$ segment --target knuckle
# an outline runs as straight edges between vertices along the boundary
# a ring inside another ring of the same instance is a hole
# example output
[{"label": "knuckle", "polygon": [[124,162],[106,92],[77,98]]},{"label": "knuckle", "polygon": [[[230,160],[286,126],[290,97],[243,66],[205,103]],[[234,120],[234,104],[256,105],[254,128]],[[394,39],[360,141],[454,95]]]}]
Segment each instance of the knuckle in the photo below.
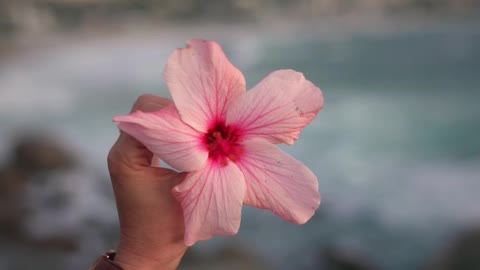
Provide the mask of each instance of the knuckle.
[{"label": "knuckle", "polygon": [[149,94],[142,94],[137,98],[132,107],[132,111],[138,110],[139,109],[146,103],[150,100],[152,99],[153,95]]},{"label": "knuckle", "polygon": [[107,164],[110,175],[113,177],[119,174],[119,167],[118,152],[115,148],[115,144],[110,150],[107,156]]}]

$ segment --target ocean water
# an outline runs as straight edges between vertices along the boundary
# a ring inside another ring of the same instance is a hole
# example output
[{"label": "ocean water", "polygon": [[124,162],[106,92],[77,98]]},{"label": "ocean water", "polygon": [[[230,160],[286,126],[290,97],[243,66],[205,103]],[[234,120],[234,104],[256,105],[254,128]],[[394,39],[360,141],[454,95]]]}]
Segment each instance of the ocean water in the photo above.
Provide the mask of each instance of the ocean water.
[{"label": "ocean water", "polygon": [[[301,31],[259,32],[245,30],[238,32],[202,30],[178,33],[173,30],[66,41],[13,58],[0,65],[0,160],[5,159],[10,146],[19,134],[38,130],[51,134],[74,150],[81,164],[80,169],[52,177],[47,187],[31,187],[30,204],[35,213],[26,225],[33,235],[40,236],[62,232],[81,235],[81,250],[72,255],[49,254],[55,262],[39,255],[34,256],[22,247],[0,247],[0,266],[9,266],[11,257],[22,257],[52,268],[84,269],[98,253],[111,245],[114,233],[105,236],[105,231],[116,226],[116,216],[108,181],[105,158],[118,133],[110,118],[116,115],[126,113],[137,96],[143,93],[169,95],[161,76],[168,54],[176,47],[181,47],[190,34],[219,40],[232,62],[244,72],[250,87],[274,69],[291,68],[303,72],[306,77],[322,88],[325,98],[325,107],[314,122],[306,128],[295,145],[282,148],[309,166],[319,176],[322,204],[316,216],[307,224],[301,227],[284,222],[269,212],[246,208],[238,237],[220,238],[197,245],[198,251],[207,253],[227,245],[246,247],[268,260],[277,269],[316,269],[323,247],[333,247],[357,253],[386,270],[420,269],[457,232],[468,225],[480,222],[480,39],[479,22],[466,22],[453,24],[440,24],[407,31],[324,32],[308,30]],[[67,192],[74,199],[62,209],[46,209],[41,202],[55,192]]]}]

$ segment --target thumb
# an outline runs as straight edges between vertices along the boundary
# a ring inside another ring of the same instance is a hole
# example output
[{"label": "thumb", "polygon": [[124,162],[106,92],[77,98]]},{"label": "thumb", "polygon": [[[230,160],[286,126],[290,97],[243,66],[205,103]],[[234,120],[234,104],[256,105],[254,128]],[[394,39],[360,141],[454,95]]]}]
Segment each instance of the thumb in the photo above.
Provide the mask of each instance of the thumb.
[{"label": "thumb", "polygon": [[[108,165],[111,173],[118,174],[133,173],[144,170],[147,168],[151,168],[152,163],[153,153],[147,149],[144,145],[134,138],[121,131],[119,137],[111,149],[108,158]],[[170,104],[171,100],[149,94],[146,94],[139,97],[133,105],[131,111],[140,110],[146,112],[157,111],[162,109]],[[167,169],[155,168],[157,169],[171,171]]]},{"label": "thumb", "polygon": [[132,112],[139,110],[146,112],[148,112],[157,111],[162,109],[172,103],[173,102],[169,99],[157,96],[150,94],[144,94],[137,98],[137,99],[133,105],[131,111]]}]

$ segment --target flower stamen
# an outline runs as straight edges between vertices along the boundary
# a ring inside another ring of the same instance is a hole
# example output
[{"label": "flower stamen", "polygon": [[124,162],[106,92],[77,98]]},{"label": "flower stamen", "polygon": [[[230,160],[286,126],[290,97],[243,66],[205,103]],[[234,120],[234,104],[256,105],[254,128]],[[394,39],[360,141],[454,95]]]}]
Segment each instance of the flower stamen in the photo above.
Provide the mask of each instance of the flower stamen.
[{"label": "flower stamen", "polygon": [[241,145],[239,144],[239,140],[238,131],[235,129],[225,125],[226,124],[222,122],[218,122],[209,129],[204,138],[204,143],[209,153],[209,159],[213,160],[224,166],[228,165],[228,160],[233,161],[233,162],[238,161],[239,157],[241,154]]}]

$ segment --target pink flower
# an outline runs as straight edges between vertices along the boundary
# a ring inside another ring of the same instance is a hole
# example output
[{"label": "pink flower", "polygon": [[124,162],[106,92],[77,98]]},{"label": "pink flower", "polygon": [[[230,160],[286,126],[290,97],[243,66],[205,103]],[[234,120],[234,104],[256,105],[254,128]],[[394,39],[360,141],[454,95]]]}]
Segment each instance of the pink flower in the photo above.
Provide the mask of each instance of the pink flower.
[{"label": "pink flower", "polygon": [[181,205],[185,221],[185,243],[190,246],[200,240],[210,239],[213,235],[233,235],[239,231],[242,204],[272,211],[287,221],[303,224],[311,218],[320,203],[317,178],[306,166],[274,146],[279,143],[293,144],[303,128],[311,122],[323,105],[323,97],[321,91],[301,74],[292,70],[279,70],[271,73],[251,90],[246,93],[246,84],[242,73],[229,62],[220,46],[215,42],[191,39],[186,48],[175,50],[168,60],[164,76],[174,103],[162,110],[154,112],[137,111],[125,116],[114,117],[120,129],[134,137],[176,170],[188,172],[184,181],[175,187],[172,192]]}]

